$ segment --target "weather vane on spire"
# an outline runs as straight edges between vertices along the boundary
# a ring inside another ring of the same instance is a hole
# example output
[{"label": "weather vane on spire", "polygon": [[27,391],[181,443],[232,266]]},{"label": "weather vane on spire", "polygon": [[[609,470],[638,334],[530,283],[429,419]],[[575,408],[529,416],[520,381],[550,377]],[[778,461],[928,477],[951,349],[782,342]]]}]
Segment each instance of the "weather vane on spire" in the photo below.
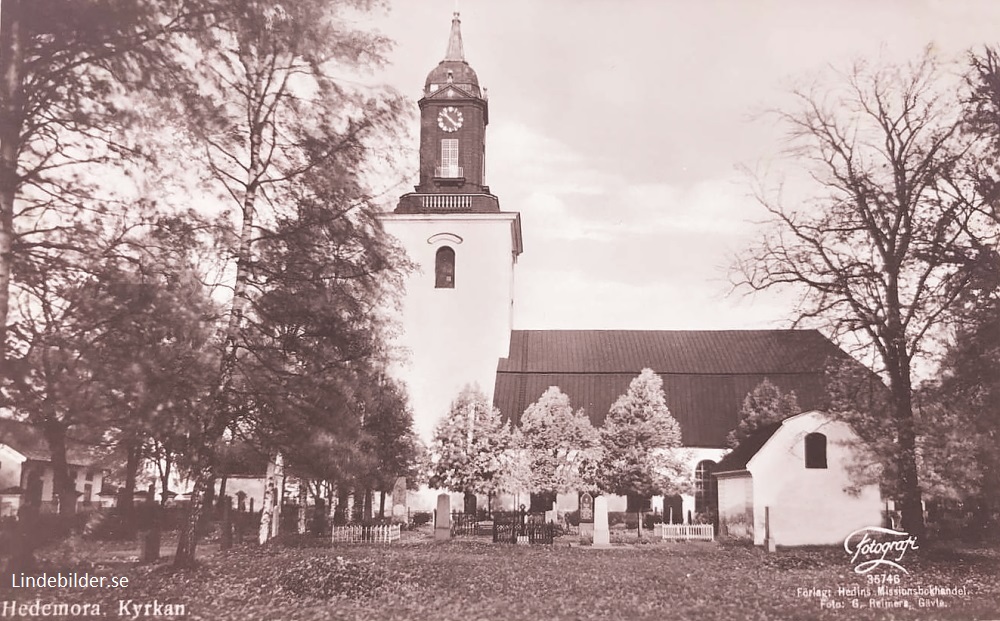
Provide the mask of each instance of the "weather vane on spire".
[{"label": "weather vane on spire", "polygon": [[460,26],[460,21],[458,7],[458,0],[454,3],[456,9],[453,15],[452,25],[445,60],[460,61],[464,61],[464,48],[461,35]]}]

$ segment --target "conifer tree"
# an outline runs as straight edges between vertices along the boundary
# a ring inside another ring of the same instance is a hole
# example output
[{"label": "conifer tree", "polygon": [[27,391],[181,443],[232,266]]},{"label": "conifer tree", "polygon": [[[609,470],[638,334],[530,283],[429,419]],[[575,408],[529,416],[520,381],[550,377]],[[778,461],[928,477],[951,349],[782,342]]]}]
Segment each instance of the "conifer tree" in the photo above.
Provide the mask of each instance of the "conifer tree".
[{"label": "conifer tree", "polygon": [[681,429],[667,407],[661,378],[648,368],[632,380],[626,393],[618,398],[611,407],[600,434],[603,450],[598,475],[601,481],[601,488],[610,493],[646,496],[660,493],[667,494],[680,493],[689,489],[691,483],[680,448],[682,443]]},{"label": "conifer tree", "polygon": [[746,396],[739,412],[739,422],[736,428],[727,435],[727,445],[733,449],[755,431],[770,424],[779,422],[791,416],[801,413],[795,392],[785,393],[766,378]]}]

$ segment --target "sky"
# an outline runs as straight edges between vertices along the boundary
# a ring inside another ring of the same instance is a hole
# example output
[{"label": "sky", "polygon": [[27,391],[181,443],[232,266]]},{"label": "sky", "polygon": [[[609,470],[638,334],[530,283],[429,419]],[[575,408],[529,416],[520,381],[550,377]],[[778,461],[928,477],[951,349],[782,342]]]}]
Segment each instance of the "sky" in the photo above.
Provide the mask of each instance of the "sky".
[{"label": "sky", "polygon": [[[780,178],[792,163],[780,156],[784,131],[765,111],[789,106],[789,90],[861,60],[911,61],[929,45],[943,61],[958,61],[969,48],[999,41],[1000,2],[947,0],[845,1],[741,0],[726,1],[598,0],[460,0],[465,57],[489,92],[490,122],[487,132],[487,182],[504,210],[521,212],[524,248],[516,269],[514,328],[523,329],[760,329],[788,327],[796,312],[796,296],[789,292],[750,296],[732,292],[729,275],[733,255],[753,241],[764,213],[751,194],[750,170],[767,170]],[[395,41],[388,66],[374,75],[413,99],[412,135],[402,147],[402,170],[413,171],[390,197],[410,191],[417,180],[417,101],[427,73],[444,57],[455,0],[393,0],[389,13],[372,16],[370,25]]]}]

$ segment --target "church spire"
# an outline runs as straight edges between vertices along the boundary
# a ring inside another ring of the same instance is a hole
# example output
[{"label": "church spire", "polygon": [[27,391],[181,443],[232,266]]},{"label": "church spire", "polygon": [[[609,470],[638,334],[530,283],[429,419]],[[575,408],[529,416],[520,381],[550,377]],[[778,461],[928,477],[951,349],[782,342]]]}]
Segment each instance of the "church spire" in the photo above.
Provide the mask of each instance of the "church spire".
[{"label": "church spire", "polygon": [[446,55],[444,61],[464,61],[464,50],[460,26],[461,23],[459,11],[454,11],[453,16],[451,30]]}]

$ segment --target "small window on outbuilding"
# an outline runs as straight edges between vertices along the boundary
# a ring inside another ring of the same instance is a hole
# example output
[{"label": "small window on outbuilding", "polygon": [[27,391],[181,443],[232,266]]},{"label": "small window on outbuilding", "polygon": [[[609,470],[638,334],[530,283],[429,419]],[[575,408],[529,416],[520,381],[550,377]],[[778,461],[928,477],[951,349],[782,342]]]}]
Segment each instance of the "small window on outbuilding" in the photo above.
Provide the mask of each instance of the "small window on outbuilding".
[{"label": "small window on outbuilding", "polygon": [[805,436],[805,467],[811,469],[827,469],[827,439],[825,435],[820,433],[811,433]]},{"label": "small window on outbuilding", "polygon": [[455,288],[455,253],[453,249],[444,245],[436,251],[435,271],[435,288]]}]

